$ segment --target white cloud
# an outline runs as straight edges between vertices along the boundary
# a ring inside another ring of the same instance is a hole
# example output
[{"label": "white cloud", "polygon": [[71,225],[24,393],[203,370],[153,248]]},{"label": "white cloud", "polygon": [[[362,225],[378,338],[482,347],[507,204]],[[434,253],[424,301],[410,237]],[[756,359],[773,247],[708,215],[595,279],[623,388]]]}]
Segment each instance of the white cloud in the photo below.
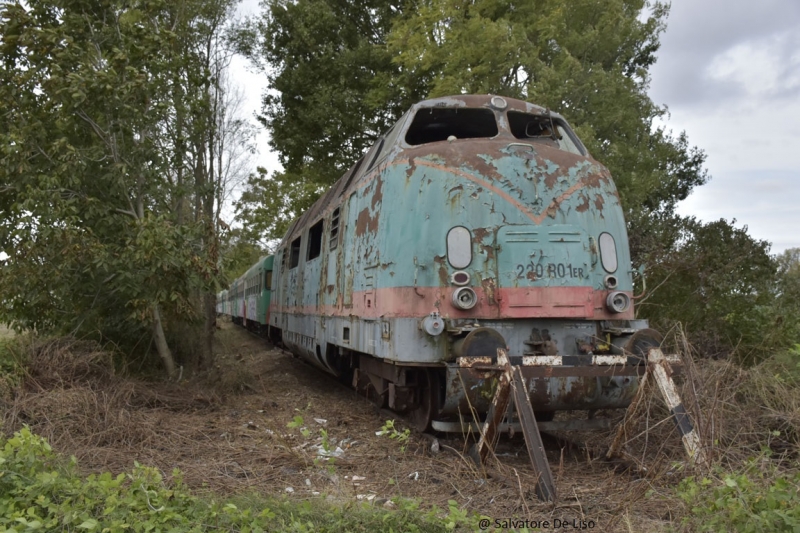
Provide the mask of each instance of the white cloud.
[{"label": "white cloud", "polygon": [[793,93],[800,89],[800,40],[795,32],[783,32],[783,33],[765,38],[740,43],[715,56],[706,69],[706,75],[713,81],[738,85],[748,97],[773,97],[788,93]]},{"label": "white cloud", "polygon": [[669,105],[671,116],[663,125],[676,131],[686,131],[692,144],[707,152],[706,166],[713,179],[708,184],[697,189],[679,207],[679,212],[707,221],[723,218],[737,220],[737,226],[747,225],[752,237],[771,241],[773,252],[800,246],[800,160],[797,155],[800,144],[800,3],[796,0],[764,0],[757,5],[747,0],[673,0],[672,11],[652,75],[651,95],[656,103]]}]

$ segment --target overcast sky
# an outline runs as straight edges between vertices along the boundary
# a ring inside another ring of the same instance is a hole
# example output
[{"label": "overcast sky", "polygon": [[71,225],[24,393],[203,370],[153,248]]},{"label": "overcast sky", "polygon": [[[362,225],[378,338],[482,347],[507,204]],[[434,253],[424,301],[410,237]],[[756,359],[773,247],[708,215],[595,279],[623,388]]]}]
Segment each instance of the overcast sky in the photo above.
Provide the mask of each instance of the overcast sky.
[{"label": "overcast sky", "polygon": [[706,151],[711,181],[694,192],[680,207],[681,213],[708,221],[720,218],[736,219],[739,226],[748,225],[751,236],[771,241],[775,253],[800,245],[800,76],[800,0],[673,0],[666,33],[662,37],[657,63],[652,69],[651,97],[656,103],[666,105],[671,115],[666,124],[676,131],[686,130],[691,143]]},{"label": "overcast sky", "polygon": [[[712,178],[708,184],[696,190],[679,208],[682,214],[695,216],[702,220],[736,219],[738,226],[747,225],[751,236],[773,242],[772,252],[777,253],[791,247],[800,247],[800,0],[673,0],[667,30],[663,35],[656,65],[651,69],[652,79],[650,94],[655,103],[668,106],[670,115],[664,124],[676,133],[686,130],[691,144],[707,153],[706,166]],[[263,76],[245,72],[242,60],[235,76],[248,88],[248,106],[257,110],[264,85]],[[261,135],[259,164],[275,169],[278,161],[266,149],[266,135]],[[242,14],[253,14],[259,11],[257,0],[243,0]]]}]

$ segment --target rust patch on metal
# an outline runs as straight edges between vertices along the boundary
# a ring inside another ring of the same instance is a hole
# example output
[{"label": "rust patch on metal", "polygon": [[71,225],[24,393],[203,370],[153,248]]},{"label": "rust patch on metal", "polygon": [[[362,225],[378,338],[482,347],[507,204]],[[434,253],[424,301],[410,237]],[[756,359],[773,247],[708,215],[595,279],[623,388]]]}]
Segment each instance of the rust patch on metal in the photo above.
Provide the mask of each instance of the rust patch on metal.
[{"label": "rust patch on metal", "polygon": [[437,269],[440,282],[443,286],[447,286],[449,283],[448,277],[449,278],[447,269],[446,260],[444,256],[434,256],[434,262],[439,265],[438,269]]},{"label": "rust patch on metal", "polygon": [[494,278],[487,278],[482,280],[481,284],[485,295],[487,299],[487,303],[491,306],[497,306],[498,304],[495,294],[496,284]]},{"label": "rust patch on metal", "polygon": [[475,228],[472,230],[473,238],[473,242],[478,243],[482,242],[486,236],[492,233],[486,228]]},{"label": "rust patch on metal", "polygon": [[382,202],[382,188],[383,180],[380,176],[374,180],[376,184],[374,192],[372,193],[371,206],[372,210],[376,211],[378,204]]},{"label": "rust patch on metal", "polygon": [[600,194],[596,194],[595,197],[595,201],[594,203],[595,207],[598,211],[602,211],[603,209],[604,203],[604,199],[602,195]]},{"label": "rust patch on metal", "polygon": [[335,288],[335,286],[333,285],[327,285],[326,289],[328,294],[332,294],[334,292]]},{"label": "rust patch on metal", "polygon": [[559,177],[561,177],[561,174],[557,173],[553,173],[545,176],[545,186],[549,189],[553,189],[556,185]]},{"label": "rust patch on metal", "polygon": [[589,199],[586,195],[581,195],[582,203],[576,207],[576,211],[580,212],[584,212],[588,210],[590,204]]},{"label": "rust patch on metal", "polygon": [[531,281],[535,281],[538,279],[534,271],[530,271],[526,274],[526,278],[530,280]]},{"label": "rust patch on metal", "polygon": [[356,236],[361,236],[367,233],[375,233],[378,228],[378,217],[377,212],[374,217],[370,215],[369,208],[364,208],[359,214],[356,224],[355,233]]},{"label": "rust patch on metal", "polygon": [[460,367],[465,368],[471,368],[475,366],[482,366],[487,365],[492,366],[492,356],[478,356],[476,357],[461,357],[457,358],[457,363]]},{"label": "rust patch on metal", "polygon": [[416,170],[416,161],[414,157],[410,156],[409,156],[408,160],[408,164],[409,166],[406,172],[406,176],[407,180],[410,179]]}]

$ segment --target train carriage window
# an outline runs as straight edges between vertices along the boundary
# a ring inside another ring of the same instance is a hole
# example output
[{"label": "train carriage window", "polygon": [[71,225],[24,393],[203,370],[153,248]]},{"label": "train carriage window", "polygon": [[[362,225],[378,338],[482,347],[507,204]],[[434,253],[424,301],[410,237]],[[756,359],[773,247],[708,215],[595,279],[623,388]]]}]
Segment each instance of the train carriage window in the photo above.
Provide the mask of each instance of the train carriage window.
[{"label": "train carriage window", "polygon": [[300,257],[301,241],[301,237],[297,237],[291,244],[290,255],[290,260],[289,269],[294,268],[298,266]]},{"label": "train carriage window", "polygon": [[493,110],[488,109],[474,108],[431,107],[419,109],[413,119],[405,138],[406,142],[411,145],[417,145],[446,140],[453,135],[456,139],[479,138],[490,138],[498,135],[498,129]]},{"label": "train carriage window", "polygon": [[507,116],[511,132],[516,138],[543,143],[577,155],[585,155],[585,151],[576,136],[559,119],[552,119],[548,116],[538,115],[516,111],[508,111]]},{"label": "train carriage window", "polygon": [[268,270],[269,271],[265,271],[264,282],[264,290],[271,290],[272,280],[272,271]]},{"label": "train carriage window", "polygon": [[323,220],[321,219],[310,228],[308,235],[307,260],[312,260],[320,256],[322,247],[323,224]]},{"label": "train carriage window", "polygon": [[339,230],[340,208],[336,208],[332,213],[330,226],[329,249],[331,250],[335,249],[338,245]]}]

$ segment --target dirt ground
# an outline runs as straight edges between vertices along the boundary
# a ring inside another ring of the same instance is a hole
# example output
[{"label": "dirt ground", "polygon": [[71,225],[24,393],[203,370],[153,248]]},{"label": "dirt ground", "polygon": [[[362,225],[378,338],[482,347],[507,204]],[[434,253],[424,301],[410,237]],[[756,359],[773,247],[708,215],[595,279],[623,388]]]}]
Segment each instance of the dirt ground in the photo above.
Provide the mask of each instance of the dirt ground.
[{"label": "dirt ground", "polygon": [[[434,451],[434,437],[411,432],[406,443],[397,438],[408,426],[402,418],[380,409],[323,373],[228,322],[221,322],[216,346],[217,370],[215,378],[177,383],[135,381],[110,374],[105,355],[97,351],[82,355],[79,363],[64,363],[64,345],[40,348],[37,362],[14,397],[5,399],[3,432],[12,432],[24,424],[49,439],[55,450],[75,457],[85,471],[127,471],[135,461],[160,468],[168,478],[175,467],[182,471],[185,483],[196,490],[224,494],[253,491],[299,499],[322,497],[337,501],[361,500],[388,507],[394,497],[417,498],[427,504],[446,508],[448,500],[491,518],[559,519],[599,531],[658,531],[670,526],[684,511],[668,491],[681,477],[670,469],[679,457],[680,440],[654,418],[648,423],[663,430],[641,453],[649,473],[637,473],[593,457],[609,442],[611,432],[569,436],[583,447],[550,437],[544,441],[560,497],[555,505],[538,502],[534,490],[534,480],[522,436],[502,437],[488,471],[477,468],[465,455],[470,442],[463,437],[436,436],[439,452]],[[393,420],[397,431],[379,434],[388,420]],[[657,450],[654,443],[672,443]],[[54,375],[45,368],[62,369]],[[608,414],[620,418],[622,411]]]}]

